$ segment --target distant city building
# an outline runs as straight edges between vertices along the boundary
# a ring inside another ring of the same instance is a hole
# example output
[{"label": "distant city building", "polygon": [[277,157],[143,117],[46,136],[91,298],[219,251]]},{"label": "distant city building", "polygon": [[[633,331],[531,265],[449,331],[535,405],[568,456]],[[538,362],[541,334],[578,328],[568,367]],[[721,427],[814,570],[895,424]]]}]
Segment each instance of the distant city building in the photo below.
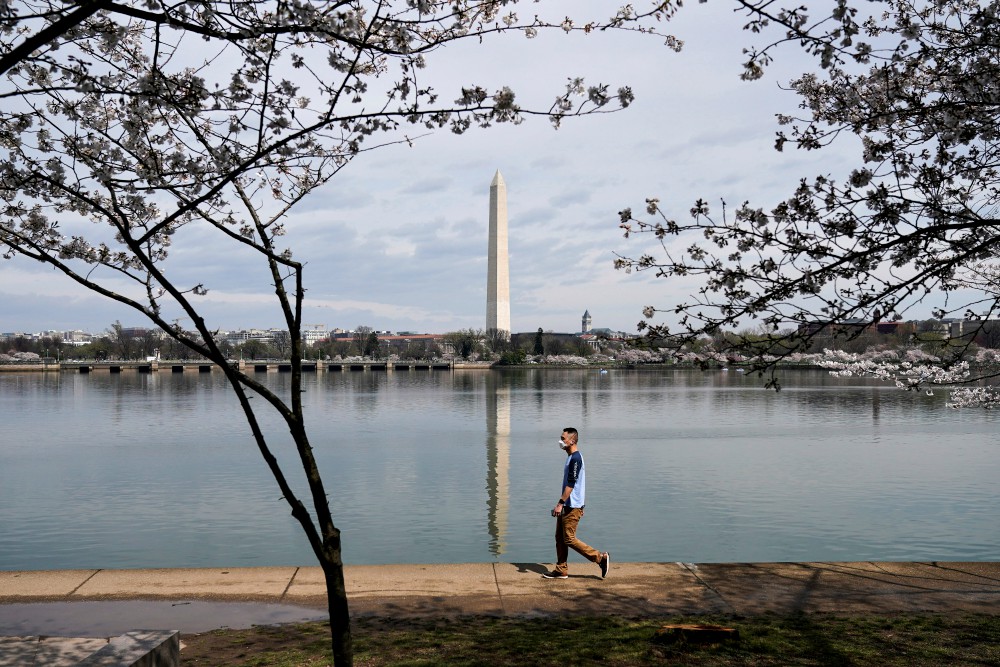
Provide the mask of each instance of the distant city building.
[{"label": "distant city building", "polygon": [[601,340],[598,336],[590,333],[586,333],[579,336],[579,338],[589,345],[589,346],[595,350],[597,350],[600,348]]},{"label": "distant city building", "polygon": [[272,343],[277,340],[288,337],[287,330],[271,328],[266,330],[254,328],[254,329],[234,331],[228,333],[224,336],[225,341],[233,345],[241,345],[249,341],[258,341],[264,343]]},{"label": "distant city building", "polygon": [[838,331],[860,333],[865,331],[883,335],[888,335],[913,332],[913,322],[887,321],[873,322],[869,320],[863,320],[856,318],[851,318],[838,323],[824,322],[812,322],[800,323],[797,328],[798,333],[805,336],[814,335],[825,329],[831,333]]},{"label": "distant city building", "polygon": [[994,321],[986,320],[954,320],[949,323],[948,333],[950,337],[958,339],[962,338],[966,338],[977,333]]},{"label": "distant city building", "polygon": [[588,310],[583,314],[582,319],[581,332],[585,334],[589,333],[591,331],[592,323],[592,318]]},{"label": "distant city building", "polygon": [[124,338],[142,338],[151,332],[151,329],[143,327],[122,327],[121,334]]},{"label": "distant city building", "polygon": [[95,338],[92,334],[84,332],[80,330],[74,330],[72,331],[66,331],[62,333],[62,339],[64,343],[75,346],[79,346],[86,345],[92,342]]},{"label": "distant city building", "polygon": [[54,339],[61,339],[63,343],[68,345],[79,346],[88,344],[97,338],[93,335],[79,330],[67,331],[48,330],[43,332],[30,333],[24,332],[8,332],[0,333],[0,340],[7,341],[12,341],[19,338],[31,341],[40,341],[45,338]]},{"label": "distant city building", "polygon": [[307,325],[307,328],[302,331],[302,336],[303,344],[307,346],[329,339],[331,333],[326,329],[326,325],[315,324],[317,325]]},{"label": "distant city building", "polygon": [[962,320],[950,322],[949,332],[950,338],[966,341],[971,341],[983,347],[1000,348],[1000,320]]}]

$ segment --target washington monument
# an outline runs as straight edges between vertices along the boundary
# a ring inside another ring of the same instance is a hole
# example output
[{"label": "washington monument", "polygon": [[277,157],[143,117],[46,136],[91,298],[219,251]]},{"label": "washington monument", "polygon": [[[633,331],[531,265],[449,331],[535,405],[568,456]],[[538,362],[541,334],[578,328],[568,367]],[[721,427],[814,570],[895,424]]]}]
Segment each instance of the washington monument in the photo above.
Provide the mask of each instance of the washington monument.
[{"label": "washington monument", "polygon": [[490,189],[489,234],[486,330],[493,329],[510,333],[511,329],[510,317],[509,270],[508,245],[508,229],[506,187],[502,176],[498,169],[491,184]]}]

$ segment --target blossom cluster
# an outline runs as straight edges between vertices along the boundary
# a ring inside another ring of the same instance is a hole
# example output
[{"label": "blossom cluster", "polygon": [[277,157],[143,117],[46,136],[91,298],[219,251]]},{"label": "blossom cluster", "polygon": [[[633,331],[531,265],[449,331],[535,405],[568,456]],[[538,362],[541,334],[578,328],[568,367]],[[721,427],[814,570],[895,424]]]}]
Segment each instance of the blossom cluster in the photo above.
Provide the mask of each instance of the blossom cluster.
[{"label": "blossom cluster", "polygon": [[[930,396],[937,387],[949,389],[949,407],[975,407],[990,408],[1000,405],[1000,392],[995,387],[971,385],[973,378],[969,362],[963,361],[948,365],[939,358],[916,349],[906,350],[902,356],[893,351],[873,351],[862,354],[854,354],[833,350],[825,350],[818,364],[831,370],[832,375],[843,377],[860,376],[893,383],[899,388],[909,390],[923,390]],[[1000,357],[995,350],[980,350],[975,357],[977,364],[995,364]]]},{"label": "blossom cluster", "polygon": [[40,359],[40,357],[37,353],[31,352],[15,352],[11,354],[6,354],[0,353],[0,362],[27,361],[34,361]]}]

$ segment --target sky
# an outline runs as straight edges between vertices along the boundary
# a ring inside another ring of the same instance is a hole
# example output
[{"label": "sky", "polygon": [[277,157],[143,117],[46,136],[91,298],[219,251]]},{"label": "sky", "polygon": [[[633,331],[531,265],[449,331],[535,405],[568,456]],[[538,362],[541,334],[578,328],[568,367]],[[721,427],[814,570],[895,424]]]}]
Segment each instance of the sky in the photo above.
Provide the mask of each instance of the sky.
[{"label": "sky", "polygon": [[[808,153],[773,150],[777,113],[794,114],[799,100],[779,86],[816,64],[794,46],[784,47],[762,81],[741,82],[742,49],[764,39],[741,29],[746,20],[724,2],[686,5],[664,29],[685,42],[677,54],[653,36],[543,32],[533,41],[516,34],[450,46],[430,55],[425,77],[446,97],[455,98],[462,84],[510,85],[522,106],[547,108],[570,76],[632,87],[637,100],[623,112],[569,119],[556,131],[544,117],[457,135],[444,131],[363,154],[293,211],[288,220],[288,244],[306,265],[304,322],[308,327],[353,329],[362,324],[380,330],[438,333],[485,326],[489,185],[498,169],[507,183],[512,331],[577,332],[585,310],[597,326],[634,333],[645,305],[667,308],[696,290],[696,283],[614,270],[615,253],[632,256],[656,250],[645,237],[624,238],[618,226],[620,209],[644,210],[646,197],[657,197],[670,216],[682,219],[697,199],[736,206],[747,199],[767,207],[786,197],[802,177],[850,172],[851,147]],[[79,329],[98,333],[117,320],[126,326],[147,326],[144,316],[76,286],[60,274],[23,258],[0,260],[0,333]],[[202,301],[210,325],[224,330],[282,326],[265,274],[229,248],[203,242],[194,234],[176,239],[170,261],[174,275],[195,277],[210,290]],[[615,2],[575,2],[567,11],[593,5],[612,13]]]}]

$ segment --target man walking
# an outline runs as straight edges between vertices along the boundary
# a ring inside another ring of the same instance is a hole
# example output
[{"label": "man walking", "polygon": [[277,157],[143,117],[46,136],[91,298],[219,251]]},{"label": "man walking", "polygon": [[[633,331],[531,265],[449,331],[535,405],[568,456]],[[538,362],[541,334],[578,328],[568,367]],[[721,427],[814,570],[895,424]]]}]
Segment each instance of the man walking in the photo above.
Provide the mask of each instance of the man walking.
[{"label": "man walking", "polygon": [[568,579],[568,549],[571,548],[589,560],[599,565],[602,578],[607,576],[610,566],[610,553],[601,553],[578,539],[575,532],[584,513],[585,497],[585,469],[582,455],[578,450],[578,431],[574,428],[567,428],[562,431],[559,444],[567,455],[559,500],[552,512],[552,516],[557,518],[555,537],[557,560],[555,570],[542,576],[549,579]]}]

